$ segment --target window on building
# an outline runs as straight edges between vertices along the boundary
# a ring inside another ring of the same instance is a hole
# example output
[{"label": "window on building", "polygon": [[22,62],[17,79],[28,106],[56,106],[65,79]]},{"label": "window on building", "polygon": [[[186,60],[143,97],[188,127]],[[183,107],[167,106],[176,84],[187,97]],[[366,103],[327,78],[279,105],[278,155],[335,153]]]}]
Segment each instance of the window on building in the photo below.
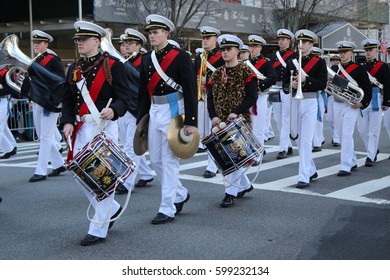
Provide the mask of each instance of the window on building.
[{"label": "window on building", "polygon": [[262,0],[241,0],[241,5],[246,6],[260,8],[262,7]]}]

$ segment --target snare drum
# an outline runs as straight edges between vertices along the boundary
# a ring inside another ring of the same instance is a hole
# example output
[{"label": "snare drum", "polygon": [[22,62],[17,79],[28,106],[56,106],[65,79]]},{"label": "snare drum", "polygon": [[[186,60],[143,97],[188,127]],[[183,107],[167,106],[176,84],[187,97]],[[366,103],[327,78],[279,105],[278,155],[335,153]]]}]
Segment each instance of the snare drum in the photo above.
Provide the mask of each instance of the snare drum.
[{"label": "snare drum", "polygon": [[95,136],[91,143],[87,143],[74,157],[67,165],[68,169],[72,172],[77,180],[92,193],[94,193],[97,200],[100,201],[106,198],[126,181],[126,179],[135,171],[135,164],[116,143],[108,139],[105,133],[103,132]]},{"label": "snare drum", "polygon": [[262,155],[263,152],[263,148],[247,123],[243,117],[239,117],[230,123],[224,128],[215,133],[210,134],[201,141],[203,143],[219,168],[221,169],[224,176],[229,174],[247,164],[252,164],[255,159]]}]

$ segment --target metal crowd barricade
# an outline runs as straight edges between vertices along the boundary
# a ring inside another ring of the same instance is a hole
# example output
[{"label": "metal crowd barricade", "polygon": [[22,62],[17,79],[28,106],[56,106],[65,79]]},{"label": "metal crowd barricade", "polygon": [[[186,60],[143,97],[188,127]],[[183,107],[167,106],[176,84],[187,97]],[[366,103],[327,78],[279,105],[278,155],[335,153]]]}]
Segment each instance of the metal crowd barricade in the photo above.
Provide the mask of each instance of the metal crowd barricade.
[{"label": "metal crowd barricade", "polygon": [[28,99],[17,99],[11,98],[9,102],[10,102],[9,107],[9,115],[8,124],[11,131],[14,135],[16,139],[21,139],[30,141],[34,140],[35,141],[37,140],[37,136],[35,132],[32,109],[30,109]]}]

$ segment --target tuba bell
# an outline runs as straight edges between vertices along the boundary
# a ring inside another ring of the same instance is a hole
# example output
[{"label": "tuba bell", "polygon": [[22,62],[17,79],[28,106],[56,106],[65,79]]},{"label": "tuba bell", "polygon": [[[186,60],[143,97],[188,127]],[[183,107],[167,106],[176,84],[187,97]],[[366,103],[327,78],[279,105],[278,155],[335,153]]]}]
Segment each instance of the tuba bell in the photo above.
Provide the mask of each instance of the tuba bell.
[{"label": "tuba bell", "polygon": [[[28,73],[28,78],[30,82],[30,89],[27,96],[33,101],[51,112],[56,112],[60,111],[60,107],[63,94],[63,86],[65,82],[65,77],[60,76],[51,72],[35,61],[40,55],[39,53],[34,59],[30,58],[21,51],[18,46],[19,39],[16,35],[12,34],[4,39],[0,44],[0,68],[8,67],[10,72],[7,80],[14,83],[11,87],[16,91],[21,90],[21,86]],[[23,80],[17,82],[16,80],[12,81],[12,74],[16,74],[16,71],[23,71]]]},{"label": "tuba bell", "polygon": [[325,90],[326,93],[334,95],[337,98],[351,105],[359,102],[363,99],[364,95],[363,90],[359,87],[353,84],[347,79],[342,77],[335,72],[329,67],[327,67],[328,74],[328,78],[327,86]]}]

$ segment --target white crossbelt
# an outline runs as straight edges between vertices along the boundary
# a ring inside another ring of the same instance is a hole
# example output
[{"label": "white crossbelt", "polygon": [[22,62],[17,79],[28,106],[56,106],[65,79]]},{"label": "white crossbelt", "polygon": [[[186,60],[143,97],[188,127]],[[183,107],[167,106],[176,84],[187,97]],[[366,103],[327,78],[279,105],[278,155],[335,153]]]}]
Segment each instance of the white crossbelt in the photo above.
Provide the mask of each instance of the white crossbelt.
[{"label": "white crossbelt", "polygon": [[215,72],[216,68],[207,61],[207,64],[206,64],[209,69],[213,72]]},{"label": "white crossbelt", "polygon": [[358,84],[345,70],[341,65],[341,63],[339,63],[338,66],[339,69],[344,75],[353,85],[358,86]]},{"label": "white crossbelt", "polygon": [[286,67],[286,63],[280,54],[279,50],[278,52],[277,50],[276,55],[279,61],[283,66],[285,69]]},{"label": "white crossbelt", "polygon": [[183,93],[183,91],[182,86],[176,83],[173,79],[166,75],[164,71],[162,69],[158,61],[156,56],[155,51],[152,51],[151,56],[152,62],[157,72],[167,85],[179,92]]},{"label": "white crossbelt", "polygon": [[[103,130],[104,128],[108,123],[109,122],[102,122],[102,120],[100,117],[100,113],[90,95],[86,85],[86,81],[84,77],[82,77],[80,81],[76,83],[78,89],[79,89],[88,108],[91,113],[90,115],[99,127]],[[88,120],[90,120],[90,117],[88,117]],[[81,119],[80,117],[80,121],[82,121]],[[89,121],[84,121],[87,122]]]}]

